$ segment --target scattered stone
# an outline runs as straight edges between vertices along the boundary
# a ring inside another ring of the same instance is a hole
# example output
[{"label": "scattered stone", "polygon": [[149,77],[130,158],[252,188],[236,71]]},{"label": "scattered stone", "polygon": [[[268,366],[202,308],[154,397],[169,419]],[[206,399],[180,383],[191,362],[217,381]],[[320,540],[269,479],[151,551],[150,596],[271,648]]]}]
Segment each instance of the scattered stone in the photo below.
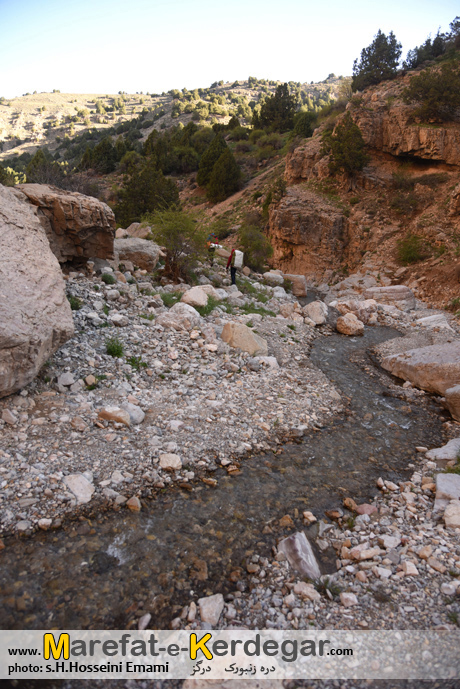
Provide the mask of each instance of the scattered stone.
[{"label": "scattered stone", "polygon": [[299,297],[307,297],[307,283],[306,279],[304,275],[285,274],[283,279],[289,280],[292,284],[292,292],[294,296]]},{"label": "scattered stone", "polygon": [[358,600],[356,595],[352,593],[343,592],[341,593],[340,594],[340,598],[341,604],[345,607],[349,607],[353,606],[358,605]]},{"label": "scattered stone", "polygon": [[127,500],[126,505],[130,511],[135,512],[140,512],[141,510],[141,503],[138,497],[134,496]]},{"label": "scattered stone", "polygon": [[220,616],[224,607],[224,599],[222,594],[216,594],[203,598],[199,598],[198,603],[199,609],[202,622],[209,623],[214,627],[218,624]]},{"label": "scattered stone", "polygon": [[221,336],[222,340],[227,343],[232,347],[241,349],[243,351],[247,352],[253,356],[257,354],[264,356],[268,354],[267,342],[245,325],[233,322],[229,322],[224,325]]},{"label": "scattered stone", "polygon": [[121,405],[123,410],[127,412],[129,416],[130,423],[134,425],[139,425],[144,421],[145,415],[144,411],[137,405],[129,402],[125,402]]},{"label": "scattered stone", "polygon": [[113,407],[107,407],[103,409],[98,412],[98,418],[105,420],[123,424],[127,426],[131,425],[130,415],[128,411],[115,406]]},{"label": "scattered stone", "polygon": [[460,421],[460,385],[455,385],[449,388],[445,392],[445,399],[446,405],[452,416],[456,421]]},{"label": "scattered stone", "polygon": [[405,560],[402,564],[402,570],[405,576],[418,576],[419,573],[414,563],[408,560]]},{"label": "scattered stone", "polygon": [[451,500],[458,500],[460,497],[460,475],[451,473],[440,473],[436,475],[436,493],[434,507],[434,511],[442,510],[446,508],[448,504]]},{"label": "scattered stone", "polygon": [[460,500],[452,500],[448,505],[445,510],[444,515],[444,520],[447,527],[456,528],[454,529],[460,528]]},{"label": "scattered stone", "polygon": [[67,487],[75,496],[77,500],[77,504],[85,504],[90,502],[95,490],[93,484],[82,474],[71,474],[64,477],[63,482]]},{"label": "scattered stone", "polygon": [[303,513],[303,517],[306,524],[311,524],[317,522],[317,519],[311,511],[304,511]]},{"label": "scattered stone", "polygon": [[138,621],[138,630],[141,631],[147,629],[152,617],[150,613],[145,613]]},{"label": "scattered stone", "polygon": [[404,311],[409,311],[415,308],[416,303],[414,294],[406,285],[392,285],[394,286],[376,287],[369,287],[364,293],[364,299],[373,299],[380,303],[396,306],[398,308]]},{"label": "scattered stone", "polygon": [[73,385],[76,382],[74,377],[71,373],[67,372],[65,373],[64,373],[59,376],[57,381],[58,385],[59,385],[64,387]]},{"label": "scattered stone", "polygon": [[364,334],[364,325],[354,314],[350,312],[338,318],[336,327],[338,332],[350,336],[358,336]]},{"label": "scattered stone", "polygon": [[2,413],[2,418],[4,422],[10,425],[15,425],[18,421],[17,417],[8,409],[4,409]]},{"label": "scattered stone", "polygon": [[321,575],[320,569],[310,544],[304,532],[298,532],[282,540],[278,545],[278,551],[284,554],[293,568],[302,575],[312,579],[318,579]]},{"label": "scattered stone", "polygon": [[168,471],[173,471],[178,470],[182,468],[182,462],[180,458],[177,454],[170,453],[166,453],[160,455],[159,459],[160,467]]}]

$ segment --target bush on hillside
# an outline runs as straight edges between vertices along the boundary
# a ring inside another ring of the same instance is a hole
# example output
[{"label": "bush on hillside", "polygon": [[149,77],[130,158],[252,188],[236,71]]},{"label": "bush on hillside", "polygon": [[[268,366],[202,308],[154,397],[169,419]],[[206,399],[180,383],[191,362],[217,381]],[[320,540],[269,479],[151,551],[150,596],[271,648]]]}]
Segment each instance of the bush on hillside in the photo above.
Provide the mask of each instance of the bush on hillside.
[{"label": "bush on hillside", "polygon": [[61,187],[64,177],[64,173],[60,165],[52,159],[51,155],[47,155],[43,150],[39,148],[26,167],[26,177],[28,183],[50,184],[56,186]]},{"label": "bush on hillside", "polygon": [[397,255],[400,262],[404,265],[412,264],[420,261],[427,257],[427,253],[423,238],[417,235],[408,235],[408,236],[398,241],[397,246]]},{"label": "bush on hillside", "polygon": [[294,119],[294,123],[293,136],[299,136],[305,138],[310,138],[313,134],[313,132],[316,126],[317,118],[316,113],[312,112],[301,112],[297,113]]},{"label": "bush on hillside", "polygon": [[165,178],[162,172],[148,162],[136,170],[120,193],[120,199],[114,209],[117,221],[120,225],[127,227],[133,222],[140,222],[145,213],[171,208],[179,204],[179,196],[177,187],[173,180]]},{"label": "bush on hillside", "polygon": [[436,120],[441,121],[453,118],[460,107],[460,64],[453,62],[449,62],[437,67],[425,70],[420,75],[411,77],[409,86],[403,92],[404,102],[418,104],[413,114],[424,121]]},{"label": "bush on hillside", "polygon": [[369,157],[365,149],[365,144],[360,129],[354,122],[349,113],[346,114],[339,123],[338,123],[333,132],[327,131],[323,134],[322,140],[323,144],[323,153],[330,153],[331,157],[329,164],[329,168],[332,174],[342,171],[351,176],[362,169],[369,162]]},{"label": "bush on hillside", "polygon": [[261,272],[266,264],[267,260],[273,255],[273,249],[270,244],[269,241],[260,228],[254,225],[243,225],[239,232],[239,239],[240,245],[244,253],[244,263],[256,272]]}]

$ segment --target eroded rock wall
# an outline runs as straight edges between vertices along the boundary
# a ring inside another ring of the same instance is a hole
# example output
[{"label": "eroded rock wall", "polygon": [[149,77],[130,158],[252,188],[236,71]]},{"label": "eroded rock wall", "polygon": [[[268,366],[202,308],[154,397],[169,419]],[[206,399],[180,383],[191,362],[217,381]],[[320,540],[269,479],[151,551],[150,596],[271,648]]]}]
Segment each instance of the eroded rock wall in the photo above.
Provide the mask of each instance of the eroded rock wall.
[{"label": "eroded rock wall", "polygon": [[338,266],[348,243],[348,221],[339,208],[327,202],[319,195],[301,185],[295,185],[288,188],[286,195],[282,198],[278,206],[271,209],[269,220],[269,238],[274,250],[274,264],[284,272],[309,275],[315,274]]}]

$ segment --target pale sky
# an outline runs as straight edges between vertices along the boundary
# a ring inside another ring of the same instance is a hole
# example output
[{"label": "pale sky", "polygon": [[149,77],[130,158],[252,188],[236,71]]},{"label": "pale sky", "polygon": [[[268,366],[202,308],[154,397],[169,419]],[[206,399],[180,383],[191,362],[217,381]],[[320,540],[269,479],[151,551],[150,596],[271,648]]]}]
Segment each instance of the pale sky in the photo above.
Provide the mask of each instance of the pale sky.
[{"label": "pale sky", "polygon": [[0,0],[0,95],[9,98],[29,92],[59,90],[63,93],[115,93],[119,91],[160,93],[172,89],[208,87],[212,82],[242,80],[249,76],[284,81],[321,81],[330,73],[351,76],[353,61],[372,41],[379,28],[385,33],[392,30],[403,46],[403,58],[409,49],[421,44],[430,33],[434,36],[439,28],[447,32],[449,24],[460,11],[458,0],[383,0],[325,0],[212,0],[24,0]]}]

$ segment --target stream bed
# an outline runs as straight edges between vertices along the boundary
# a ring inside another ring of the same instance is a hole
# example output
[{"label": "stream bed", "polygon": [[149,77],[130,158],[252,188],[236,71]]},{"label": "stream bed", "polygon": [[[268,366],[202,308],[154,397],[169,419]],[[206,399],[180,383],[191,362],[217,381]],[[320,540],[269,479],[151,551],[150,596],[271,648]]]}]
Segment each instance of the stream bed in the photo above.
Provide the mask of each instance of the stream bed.
[{"label": "stream bed", "polygon": [[[219,592],[225,594],[235,590],[235,570],[241,569],[241,586],[244,590],[244,563],[254,552],[267,557],[278,540],[294,531],[279,526],[281,517],[289,514],[298,530],[303,528],[302,511],[311,510],[319,519],[325,510],[340,506],[347,495],[358,501],[368,501],[378,492],[375,483],[378,477],[397,480],[413,473],[407,465],[413,460],[415,445],[438,446],[442,444],[441,411],[428,395],[411,402],[394,395],[388,387],[391,377],[374,366],[366,349],[400,335],[395,329],[367,328],[363,338],[349,338],[337,334],[314,341],[310,361],[322,370],[347,399],[347,410],[326,427],[315,429],[297,443],[284,445],[278,452],[258,455],[243,462],[239,475],[229,475],[220,467],[212,476],[219,482],[215,488],[196,482],[191,491],[171,489],[145,505],[140,513],[120,512],[100,515],[97,519],[71,522],[62,530],[39,533],[28,539],[9,540],[0,556],[0,629],[129,629],[148,611],[152,616],[150,628],[167,628],[180,609],[194,598]],[[323,572],[332,565],[323,557]]]}]

